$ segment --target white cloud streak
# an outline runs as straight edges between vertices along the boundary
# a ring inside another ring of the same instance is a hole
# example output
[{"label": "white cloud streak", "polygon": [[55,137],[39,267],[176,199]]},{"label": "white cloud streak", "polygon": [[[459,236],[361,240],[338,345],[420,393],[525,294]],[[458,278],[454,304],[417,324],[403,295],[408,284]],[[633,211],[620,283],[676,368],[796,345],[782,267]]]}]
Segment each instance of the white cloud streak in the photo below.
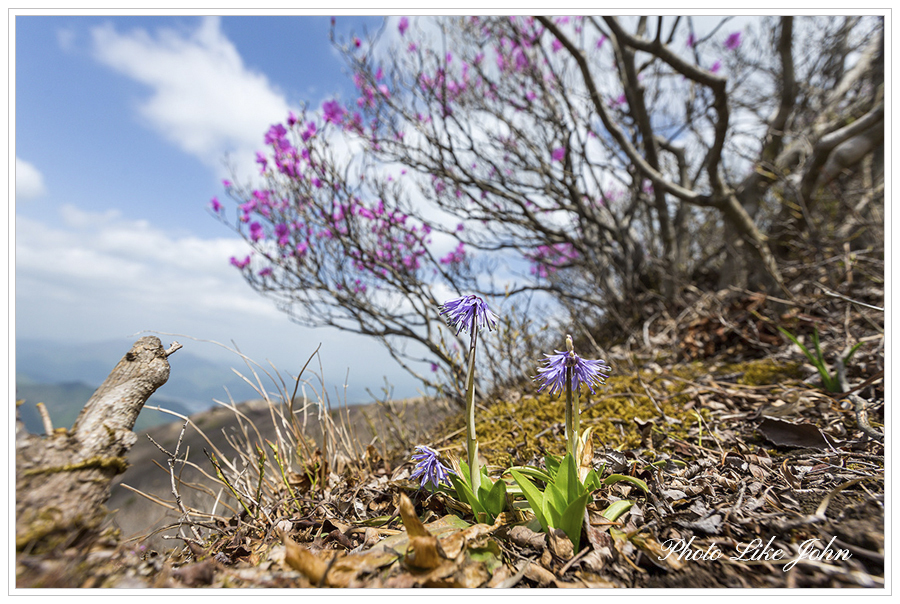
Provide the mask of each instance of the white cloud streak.
[{"label": "white cloud streak", "polygon": [[[116,210],[94,214],[68,204],[60,208],[60,227],[53,227],[41,221],[19,216],[16,221],[16,316],[18,337],[87,342],[114,339],[144,331],[180,334],[236,346],[260,364],[269,358],[280,371],[296,372],[321,342],[321,356],[326,385],[331,391],[343,384],[349,367],[349,401],[367,401],[366,388],[377,388],[387,374],[401,396],[415,395],[415,381],[401,371],[373,339],[329,330],[310,330],[294,324],[270,301],[247,286],[237,270],[227,262],[230,255],[242,257],[248,252],[246,243],[237,238],[202,239],[194,236],[174,236],[142,220],[127,220]],[[223,352],[216,347],[181,341],[202,357],[222,359]],[[236,356],[224,355],[235,366],[241,365]]]},{"label": "white cloud streak", "polygon": [[141,28],[120,34],[111,23],[92,29],[93,53],[98,61],[151,89],[150,96],[140,101],[137,111],[149,126],[185,152],[198,158],[205,164],[223,172],[221,161],[226,153],[231,155],[237,169],[252,170],[254,152],[262,147],[262,136],[271,124],[285,119],[289,110],[285,95],[263,74],[247,69],[234,45],[222,33],[218,17],[207,17],[193,33],[160,28],[153,36]]},{"label": "white cloud streak", "polygon": [[15,159],[15,172],[16,200],[19,201],[37,198],[46,194],[46,188],[44,182],[42,173],[32,164],[23,160],[16,156]]}]

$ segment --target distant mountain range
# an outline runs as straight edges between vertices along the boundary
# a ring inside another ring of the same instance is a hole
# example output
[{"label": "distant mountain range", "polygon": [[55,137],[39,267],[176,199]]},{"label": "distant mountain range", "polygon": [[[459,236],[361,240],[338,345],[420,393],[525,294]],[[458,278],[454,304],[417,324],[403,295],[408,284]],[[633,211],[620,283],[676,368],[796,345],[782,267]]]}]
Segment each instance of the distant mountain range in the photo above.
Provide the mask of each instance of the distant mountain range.
[{"label": "distant mountain range", "polygon": [[[16,340],[16,399],[26,401],[18,410],[28,430],[34,433],[43,433],[43,426],[35,404],[42,401],[47,407],[54,427],[71,427],[83,406],[133,344],[134,338],[80,345],[37,340],[20,339]],[[236,401],[259,398],[259,394],[231,370],[232,366],[240,370],[240,360],[237,356],[234,363],[216,363],[181,349],[170,358],[171,372],[169,379],[146,403],[150,406],[158,406],[188,415],[214,407],[213,399],[229,402],[229,396]],[[137,431],[171,421],[174,417],[146,408],[138,418]],[[266,389],[273,389],[274,385],[263,376]],[[242,373],[249,374],[244,366]]]},{"label": "distant mountain range", "polygon": [[[41,435],[45,430],[37,406],[38,401],[44,403],[54,428],[62,427],[71,428],[81,410],[97,388],[80,382],[66,382],[54,384],[25,384],[17,383],[17,399],[26,401],[19,407],[19,415],[29,432]],[[134,430],[139,431],[170,422],[175,418],[171,415],[152,409],[143,409],[138,417]],[[147,404],[153,406],[158,406],[185,415],[190,415],[191,411],[181,403],[153,395]]]}]

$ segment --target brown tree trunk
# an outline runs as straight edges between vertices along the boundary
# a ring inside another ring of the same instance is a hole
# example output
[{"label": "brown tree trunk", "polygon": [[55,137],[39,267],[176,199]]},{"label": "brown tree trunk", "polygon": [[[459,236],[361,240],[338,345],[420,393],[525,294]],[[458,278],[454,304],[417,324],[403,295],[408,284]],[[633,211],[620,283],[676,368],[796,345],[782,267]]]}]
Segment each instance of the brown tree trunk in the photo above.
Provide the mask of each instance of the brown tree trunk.
[{"label": "brown tree trunk", "polygon": [[170,369],[167,357],[181,345],[174,344],[167,352],[157,337],[147,336],[137,341],[86,404],[71,431],[59,429],[47,437],[29,434],[16,414],[16,547],[18,551],[41,551],[97,534],[107,512],[104,505],[109,496],[111,479],[128,467],[124,455],[138,439],[131,430],[146,400],[167,381]]}]

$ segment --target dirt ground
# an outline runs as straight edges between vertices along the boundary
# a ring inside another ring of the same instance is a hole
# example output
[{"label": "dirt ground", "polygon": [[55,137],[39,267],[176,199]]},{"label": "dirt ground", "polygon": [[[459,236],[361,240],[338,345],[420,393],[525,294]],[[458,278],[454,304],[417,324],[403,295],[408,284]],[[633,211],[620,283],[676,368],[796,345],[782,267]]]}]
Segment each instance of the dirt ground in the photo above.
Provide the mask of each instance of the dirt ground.
[{"label": "dirt ground", "polygon": [[[806,359],[755,312],[760,300],[749,297],[714,301],[649,336],[649,350],[610,349],[609,357],[618,373],[598,395],[585,401],[584,425],[595,429],[589,465],[604,476],[623,475],[637,480],[612,482],[591,493],[578,552],[564,534],[541,532],[525,513],[507,510],[491,524],[475,523],[469,508],[443,492],[432,493],[410,479],[409,453],[416,444],[430,443],[446,459],[463,454],[464,424],[460,412],[427,400],[412,406],[377,407],[376,421],[354,414],[355,435],[379,421],[381,440],[366,432],[345,454],[315,457],[306,472],[273,478],[261,506],[244,507],[223,497],[212,516],[209,500],[187,500],[195,514],[179,524],[163,455],[144,442],[136,458],[157,460],[155,486],[148,482],[149,466],[136,464],[121,482],[153,491],[164,505],[132,511],[176,540],[122,540],[149,527],[125,524],[123,511],[143,496],[118,487],[109,507],[119,510],[120,534],[41,558],[22,553],[17,557],[17,587],[314,587],[821,588],[883,588],[885,583],[884,343],[883,314],[833,313],[834,321],[813,320],[801,310],[783,320],[797,334],[815,324],[825,350],[843,349],[848,342],[864,342],[844,368],[850,392],[827,393]],[[562,404],[526,388],[515,395],[501,393],[478,409],[483,458],[493,472],[511,465],[541,465],[544,454],[559,454],[562,440]],[[207,443],[190,441],[190,459],[204,472],[180,476],[184,494],[205,478],[210,497],[224,490],[201,451]],[[219,412],[201,419],[205,431],[261,442],[274,436],[245,432]],[[156,433],[156,440],[171,451],[182,426],[176,425]],[[272,414],[264,404],[246,412],[250,423],[263,426]],[[613,503],[625,501],[631,506],[611,521],[605,514]],[[653,350],[677,350],[678,354],[661,355]]]}]

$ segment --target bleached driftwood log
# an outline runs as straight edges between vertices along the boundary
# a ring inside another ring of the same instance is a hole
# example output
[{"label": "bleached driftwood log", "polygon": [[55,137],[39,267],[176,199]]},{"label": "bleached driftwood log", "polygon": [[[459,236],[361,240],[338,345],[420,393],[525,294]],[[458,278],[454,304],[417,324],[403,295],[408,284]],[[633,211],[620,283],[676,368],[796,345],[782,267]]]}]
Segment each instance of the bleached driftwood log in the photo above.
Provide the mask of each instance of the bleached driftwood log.
[{"label": "bleached driftwood log", "polygon": [[140,338],[117,365],[86,404],[71,430],[58,429],[48,437],[28,434],[16,413],[16,550],[41,550],[72,543],[97,533],[107,513],[104,505],[110,495],[110,482],[116,475],[125,471],[127,464],[124,455],[138,439],[131,429],[149,396],[167,381],[170,369],[167,357],[181,346],[176,343],[167,351],[156,336]]}]

